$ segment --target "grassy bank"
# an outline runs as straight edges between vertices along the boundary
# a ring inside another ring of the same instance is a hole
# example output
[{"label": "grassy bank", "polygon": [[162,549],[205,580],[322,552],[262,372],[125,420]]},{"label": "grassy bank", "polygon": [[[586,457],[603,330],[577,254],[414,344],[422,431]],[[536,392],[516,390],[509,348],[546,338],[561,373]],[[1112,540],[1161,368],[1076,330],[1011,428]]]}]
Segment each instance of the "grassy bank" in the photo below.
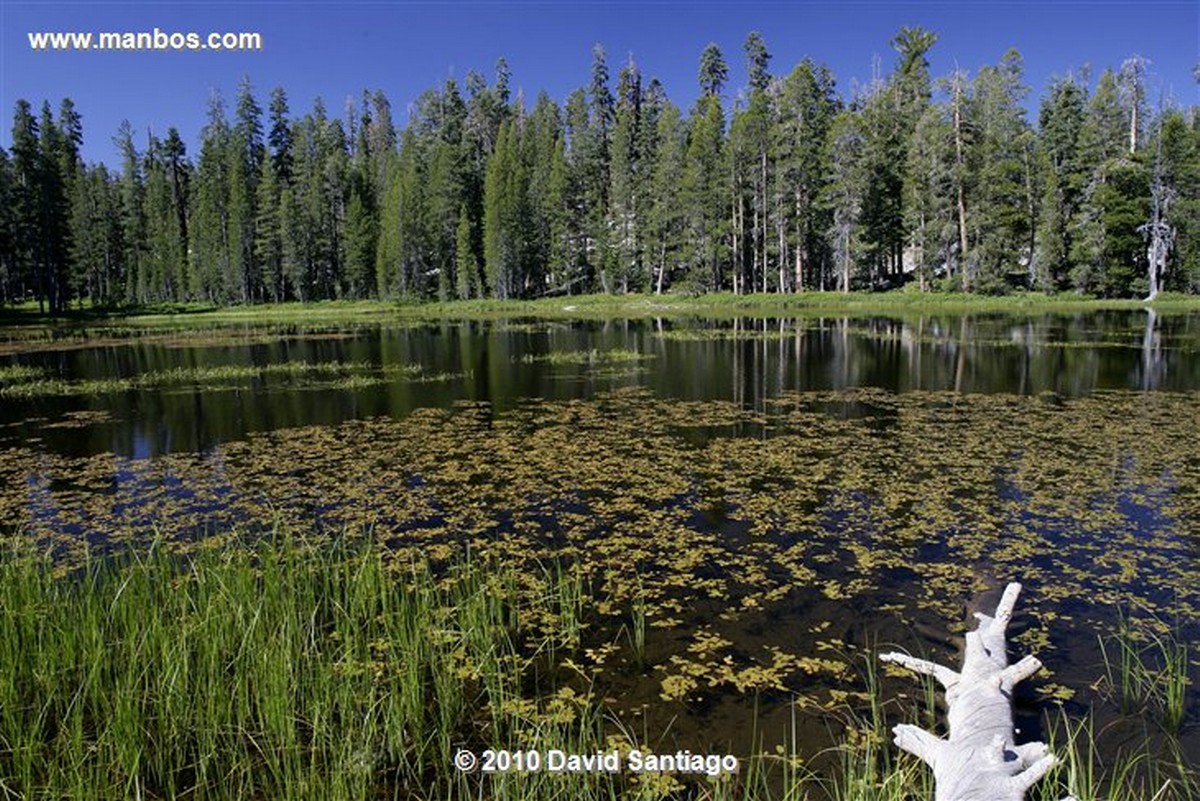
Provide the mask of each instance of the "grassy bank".
[{"label": "grassy bank", "polygon": [[523,582],[512,572],[466,561],[436,579],[424,565],[393,563],[371,543],[307,542],[280,533],[255,545],[208,546],[186,556],[159,548],[88,563],[61,576],[47,559],[17,547],[4,555],[0,572],[0,798],[373,798],[381,792],[406,798],[472,796],[468,779],[450,768],[456,747],[512,747],[534,739],[568,749],[596,740],[597,717],[584,698],[560,692],[528,703],[528,688],[554,682],[545,656],[564,646],[561,626],[547,625],[576,615],[580,591],[569,573],[557,572]]},{"label": "grassy bank", "polygon": [[[66,568],[14,540],[0,553],[0,798],[592,799],[637,798],[912,800],[929,797],[928,771],[888,745],[888,725],[917,712],[887,708],[871,664],[864,664],[869,700],[839,717],[846,738],[813,769],[790,750],[744,759],[737,774],[716,778],[648,774],[459,773],[452,766],[458,749],[562,749],[576,754],[648,746],[608,716],[590,681],[569,669],[588,623],[589,589],[565,566],[520,572],[469,559],[434,573],[426,564],[400,563],[368,540],[307,540],[279,531],[256,542],[212,540],[186,554],[159,545]],[[1081,801],[1198,798],[1195,779],[1144,752],[1129,753],[1102,767],[1087,723],[1064,721],[1055,737],[1064,765],[1039,798],[1059,798],[1058,788],[1068,783]]]},{"label": "grassy bank", "polygon": [[783,295],[771,294],[736,295],[725,293],[698,295],[666,294],[591,295],[522,300],[481,300],[432,302],[333,301],[222,307],[200,304],[178,304],[106,310],[86,309],[73,311],[55,321],[38,314],[35,305],[0,310],[0,325],[70,322],[96,324],[119,321],[135,325],[169,325],[247,323],[325,323],[398,319],[486,319],[522,316],[571,319],[616,317],[633,318],[691,315],[716,316],[749,315],[753,316],[866,314],[897,315],[932,313],[1003,313],[1078,312],[1152,307],[1164,313],[1200,310],[1200,297],[1165,293],[1150,305],[1139,299],[1111,300],[1079,296],[1026,293],[1002,296],[904,291],[881,293],[809,292]]}]

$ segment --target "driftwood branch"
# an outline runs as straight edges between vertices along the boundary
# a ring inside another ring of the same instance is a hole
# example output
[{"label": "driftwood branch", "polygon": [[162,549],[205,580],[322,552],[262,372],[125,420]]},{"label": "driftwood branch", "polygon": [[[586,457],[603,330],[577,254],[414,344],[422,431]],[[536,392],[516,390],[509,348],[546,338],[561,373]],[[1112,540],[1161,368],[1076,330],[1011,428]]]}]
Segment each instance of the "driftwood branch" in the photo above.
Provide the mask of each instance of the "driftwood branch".
[{"label": "driftwood branch", "polygon": [[1041,661],[1030,655],[1010,665],[1006,657],[1006,633],[1021,586],[1010,582],[992,616],[977,612],[978,627],[966,635],[966,652],[960,672],[932,662],[898,653],[883,654],[880,658],[920,674],[933,676],[946,690],[949,735],[945,740],[915,726],[903,724],[894,727],[896,745],[929,765],[935,776],[935,801],[1022,801],[1027,790],[1052,768],[1056,761],[1042,742],[1015,744],[1011,696],[1014,686],[1040,669]]}]

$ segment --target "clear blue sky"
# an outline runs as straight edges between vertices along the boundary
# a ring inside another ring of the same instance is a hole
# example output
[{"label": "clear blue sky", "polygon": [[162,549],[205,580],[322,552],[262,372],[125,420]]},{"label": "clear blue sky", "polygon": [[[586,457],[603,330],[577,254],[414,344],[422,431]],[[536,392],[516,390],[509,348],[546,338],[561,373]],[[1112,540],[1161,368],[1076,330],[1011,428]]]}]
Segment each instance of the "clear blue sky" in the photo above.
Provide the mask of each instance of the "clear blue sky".
[{"label": "clear blue sky", "polygon": [[[588,80],[593,43],[606,46],[612,75],[631,52],[647,77],[658,76],[673,101],[686,108],[695,99],[698,56],[710,40],[721,47],[732,70],[728,98],[746,81],[741,45],[748,31],[761,31],[773,56],[772,72],[785,73],[806,55],[834,69],[840,91],[846,95],[853,81],[868,82],[877,56],[885,75],[895,59],[887,42],[901,25],[927,27],[940,36],[929,57],[935,77],[959,66],[973,73],[1014,46],[1024,55],[1027,81],[1036,96],[1050,79],[1090,63],[1094,75],[1135,53],[1150,59],[1151,102],[1165,92],[1182,106],[1198,103],[1191,68],[1200,58],[1200,2],[971,2],[649,2],[645,3],[559,2],[19,2],[0,0],[0,143],[9,146],[12,105],[23,96],[36,105],[70,95],[84,118],[86,160],[116,161],[111,138],[121,120],[128,117],[144,143],[148,126],[158,135],[177,125],[194,156],[209,91],[216,86],[231,102],[241,75],[248,74],[264,107],[271,86],[284,85],[294,114],[303,114],[320,95],[331,114],[341,114],[347,96],[360,96],[362,88],[382,89],[391,100],[398,124],[407,120],[407,107],[423,90],[476,69],[491,79],[496,58],[505,56],[512,70],[514,88],[522,87],[531,102],[543,88],[558,100]],[[137,31],[157,28],[167,31],[259,31],[265,40],[262,52],[32,52],[27,41],[29,31]]]}]

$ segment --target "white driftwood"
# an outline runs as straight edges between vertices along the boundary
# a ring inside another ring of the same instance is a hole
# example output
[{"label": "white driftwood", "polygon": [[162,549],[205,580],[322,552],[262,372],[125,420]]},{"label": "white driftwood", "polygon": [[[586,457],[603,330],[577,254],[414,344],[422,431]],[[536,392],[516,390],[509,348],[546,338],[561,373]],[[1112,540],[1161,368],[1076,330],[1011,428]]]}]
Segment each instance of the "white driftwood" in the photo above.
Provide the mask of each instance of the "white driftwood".
[{"label": "white driftwood", "polygon": [[961,671],[899,653],[886,653],[879,658],[935,678],[945,689],[948,712],[948,738],[942,739],[913,725],[903,724],[894,727],[895,745],[925,761],[933,770],[935,779],[935,801],[1022,801],[1026,791],[1049,771],[1056,761],[1041,742],[1015,745],[1011,702],[1013,686],[1042,667],[1037,657],[1026,656],[1014,664],[1007,664],[1006,632],[1021,585],[1009,583],[993,616],[977,613],[978,627],[966,635],[966,651]]}]

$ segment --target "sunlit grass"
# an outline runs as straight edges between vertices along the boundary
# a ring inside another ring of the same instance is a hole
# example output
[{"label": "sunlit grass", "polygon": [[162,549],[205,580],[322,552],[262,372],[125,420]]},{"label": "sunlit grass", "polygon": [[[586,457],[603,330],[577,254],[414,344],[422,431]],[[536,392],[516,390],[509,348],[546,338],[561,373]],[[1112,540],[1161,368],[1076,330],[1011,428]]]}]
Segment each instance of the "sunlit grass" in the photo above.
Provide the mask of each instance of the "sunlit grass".
[{"label": "sunlit grass", "polygon": [[527,364],[545,363],[552,365],[605,365],[639,361],[653,358],[653,354],[645,354],[637,351],[625,349],[611,349],[605,350],[592,349],[588,350],[572,350],[552,351],[548,353],[540,354],[529,353],[520,357],[520,361]]},{"label": "sunlit grass", "polygon": [[1122,614],[1115,632],[1099,639],[1105,666],[1105,683],[1117,697],[1124,713],[1147,712],[1157,717],[1168,731],[1178,731],[1186,714],[1187,689],[1189,684],[1189,649],[1186,640],[1176,631],[1158,631],[1146,626],[1136,627],[1127,614]]},{"label": "sunlit grass", "polygon": [[[79,797],[368,798],[383,788],[426,787],[431,796],[446,797],[464,786],[450,765],[456,747],[568,747],[594,744],[597,713],[583,697],[557,710],[524,689],[539,670],[538,641],[546,635],[527,623],[550,611],[547,598],[580,597],[569,572],[549,572],[536,592],[511,571],[463,558],[435,575],[424,563],[397,562],[368,538],[305,539],[279,529],[264,538],[177,552],[162,542],[65,567],[16,540],[6,543],[0,562],[0,784],[11,798]],[[540,680],[549,698],[560,698],[548,674]],[[566,788],[589,783],[566,779]]]},{"label": "sunlit grass", "polygon": [[[717,779],[669,776],[458,773],[451,762],[458,748],[495,748],[586,753],[647,746],[644,736],[611,718],[593,677],[580,676],[575,658],[594,614],[595,591],[572,566],[556,561],[537,571],[519,571],[463,551],[442,566],[398,557],[368,536],[314,536],[279,527],[256,538],[219,536],[184,549],[160,540],[69,563],[54,562],[26,539],[10,538],[0,550],[0,791],[12,798],[380,798],[509,798],[518,799],[717,798],[747,801],[918,801],[932,797],[929,770],[890,744],[890,726],[921,714],[920,699],[890,700],[870,649],[858,652],[845,701],[821,709],[837,742],[821,755],[805,754],[794,732],[772,753],[755,744],[737,774]],[[1033,799],[1056,799],[1068,788],[1081,801],[1191,801],[1198,797],[1195,773],[1180,753],[1144,745],[1101,763],[1090,718],[1064,719],[1050,729],[1051,747],[1064,761]]]},{"label": "sunlit grass", "polygon": [[1078,801],[1195,801],[1200,798],[1200,779],[1194,759],[1186,758],[1177,742],[1170,739],[1158,742],[1146,737],[1120,747],[1115,754],[1105,754],[1100,744],[1103,733],[1097,729],[1093,715],[1075,718],[1047,713],[1047,743],[1058,762],[1045,779],[1033,788],[1028,801],[1058,801],[1068,792]]},{"label": "sunlit grass", "polygon": [[[352,389],[383,383],[385,378],[421,376],[421,365],[401,365],[383,370],[384,377],[364,375],[379,368],[365,362],[322,362],[288,361],[254,365],[240,364],[182,367],[146,372],[119,378],[67,380],[47,377],[44,371],[33,368],[23,370],[9,369],[13,376],[10,380],[0,373],[0,397],[28,398],[54,396],[91,396],[140,390],[199,385],[207,388],[258,379],[281,378],[308,379],[332,379],[331,388]],[[431,376],[425,380],[444,380],[450,376]]]},{"label": "sunlit grass", "polygon": [[5,385],[26,383],[40,379],[45,375],[45,369],[34,366],[17,364],[0,365],[0,391]]},{"label": "sunlit grass", "polygon": [[[1200,297],[1163,292],[1151,305],[1139,299],[1109,300],[1071,294],[1049,295],[1032,291],[1000,296],[985,296],[962,293],[921,292],[908,289],[888,292],[814,292],[736,295],[729,293],[691,294],[596,294],[523,300],[405,301],[347,300],[220,307],[202,304],[174,304],[110,310],[91,310],[69,314],[64,318],[90,322],[107,319],[122,320],[138,326],[201,325],[220,323],[322,323],[359,320],[416,319],[483,319],[518,316],[558,318],[627,317],[659,317],[702,313],[708,315],[759,313],[767,314],[815,312],[825,314],[876,312],[887,314],[919,311],[1023,313],[1042,311],[1086,311],[1142,308],[1149,305],[1163,313],[1200,309]],[[0,324],[43,322],[33,307],[0,313]]]}]

